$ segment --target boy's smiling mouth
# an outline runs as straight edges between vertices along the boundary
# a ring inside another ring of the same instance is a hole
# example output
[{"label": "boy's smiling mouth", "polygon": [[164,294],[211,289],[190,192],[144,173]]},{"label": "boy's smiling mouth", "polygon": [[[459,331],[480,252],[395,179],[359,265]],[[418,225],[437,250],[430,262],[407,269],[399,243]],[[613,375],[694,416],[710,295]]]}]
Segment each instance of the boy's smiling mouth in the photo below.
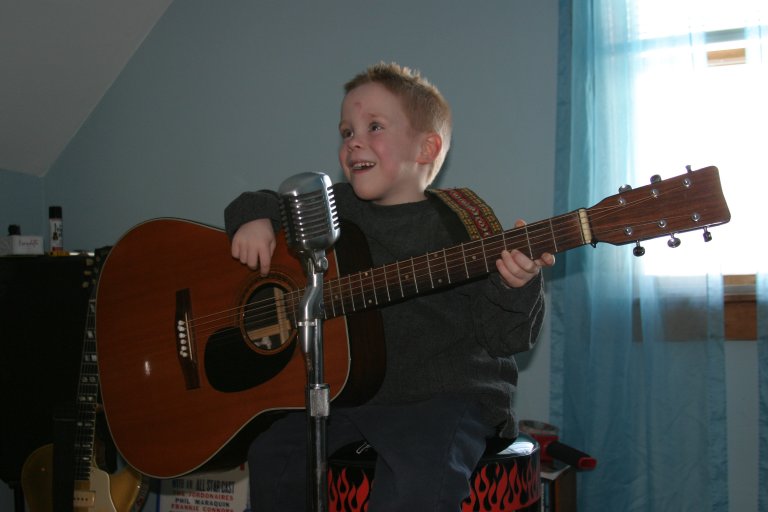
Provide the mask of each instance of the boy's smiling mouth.
[{"label": "boy's smiling mouth", "polygon": [[364,171],[369,169],[375,166],[375,162],[365,161],[357,161],[355,162],[349,162],[349,168],[353,171]]}]

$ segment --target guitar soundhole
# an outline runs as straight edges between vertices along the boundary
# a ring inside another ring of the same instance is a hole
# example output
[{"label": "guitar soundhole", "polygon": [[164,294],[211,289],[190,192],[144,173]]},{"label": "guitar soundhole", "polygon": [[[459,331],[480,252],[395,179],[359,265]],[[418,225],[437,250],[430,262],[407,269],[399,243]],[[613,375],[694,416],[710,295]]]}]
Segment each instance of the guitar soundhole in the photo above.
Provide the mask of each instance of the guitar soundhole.
[{"label": "guitar soundhole", "polygon": [[258,352],[264,352],[271,353],[281,351],[289,346],[295,334],[291,320],[293,315],[290,299],[289,288],[281,282],[271,281],[261,285],[250,293],[243,308],[241,323],[244,336],[252,348]]}]

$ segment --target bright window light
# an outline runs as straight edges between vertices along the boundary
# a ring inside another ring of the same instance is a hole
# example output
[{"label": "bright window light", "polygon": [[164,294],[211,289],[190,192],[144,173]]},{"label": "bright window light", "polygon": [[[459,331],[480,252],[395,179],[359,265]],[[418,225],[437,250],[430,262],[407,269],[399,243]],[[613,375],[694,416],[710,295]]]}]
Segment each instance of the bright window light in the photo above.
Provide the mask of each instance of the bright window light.
[{"label": "bright window light", "polygon": [[[666,178],[683,173],[686,164],[695,169],[715,164],[719,169],[724,192],[732,217],[730,223],[712,229],[713,241],[705,244],[699,232],[680,235],[684,243],[676,249],[669,249],[664,239],[643,242],[647,250],[642,262],[647,273],[658,275],[693,275],[712,270],[714,261],[723,274],[753,274],[768,267],[764,249],[768,247],[763,235],[768,181],[768,21],[765,15],[765,2],[742,1],[679,2],[644,0],[634,15],[642,51],[635,83],[636,123],[635,127],[636,163],[636,184],[641,186],[652,173]],[[762,42],[752,35],[762,32]],[[675,5],[684,5],[684,10],[675,11]]]}]

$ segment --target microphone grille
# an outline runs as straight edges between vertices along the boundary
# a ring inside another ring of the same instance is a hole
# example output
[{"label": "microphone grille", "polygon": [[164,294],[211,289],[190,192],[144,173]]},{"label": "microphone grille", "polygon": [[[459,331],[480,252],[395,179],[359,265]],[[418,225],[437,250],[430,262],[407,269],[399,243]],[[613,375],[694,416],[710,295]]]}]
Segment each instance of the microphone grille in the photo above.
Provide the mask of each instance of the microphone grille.
[{"label": "microphone grille", "polygon": [[280,192],[282,196],[281,207],[282,218],[287,240],[290,245],[306,251],[330,248],[339,236],[339,220],[336,211],[335,199],[330,179],[323,173],[302,173],[286,180],[280,187]]}]

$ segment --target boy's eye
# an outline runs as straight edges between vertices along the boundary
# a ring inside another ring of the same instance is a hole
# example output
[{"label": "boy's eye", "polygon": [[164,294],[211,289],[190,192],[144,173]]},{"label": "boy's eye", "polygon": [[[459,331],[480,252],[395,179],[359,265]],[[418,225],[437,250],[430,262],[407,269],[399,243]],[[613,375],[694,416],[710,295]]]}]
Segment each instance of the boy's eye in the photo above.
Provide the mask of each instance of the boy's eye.
[{"label": "boy's eye", "polygon": [[383,129],[383,126],[378,123],[372,123],[370,126],[370,131],[379,131]]},{"label": "boy's eye", "polygon": [[352,130],[348,129],[341,129],[340,132],[341,137],[344,139],[351,137],[353,134]]}]

